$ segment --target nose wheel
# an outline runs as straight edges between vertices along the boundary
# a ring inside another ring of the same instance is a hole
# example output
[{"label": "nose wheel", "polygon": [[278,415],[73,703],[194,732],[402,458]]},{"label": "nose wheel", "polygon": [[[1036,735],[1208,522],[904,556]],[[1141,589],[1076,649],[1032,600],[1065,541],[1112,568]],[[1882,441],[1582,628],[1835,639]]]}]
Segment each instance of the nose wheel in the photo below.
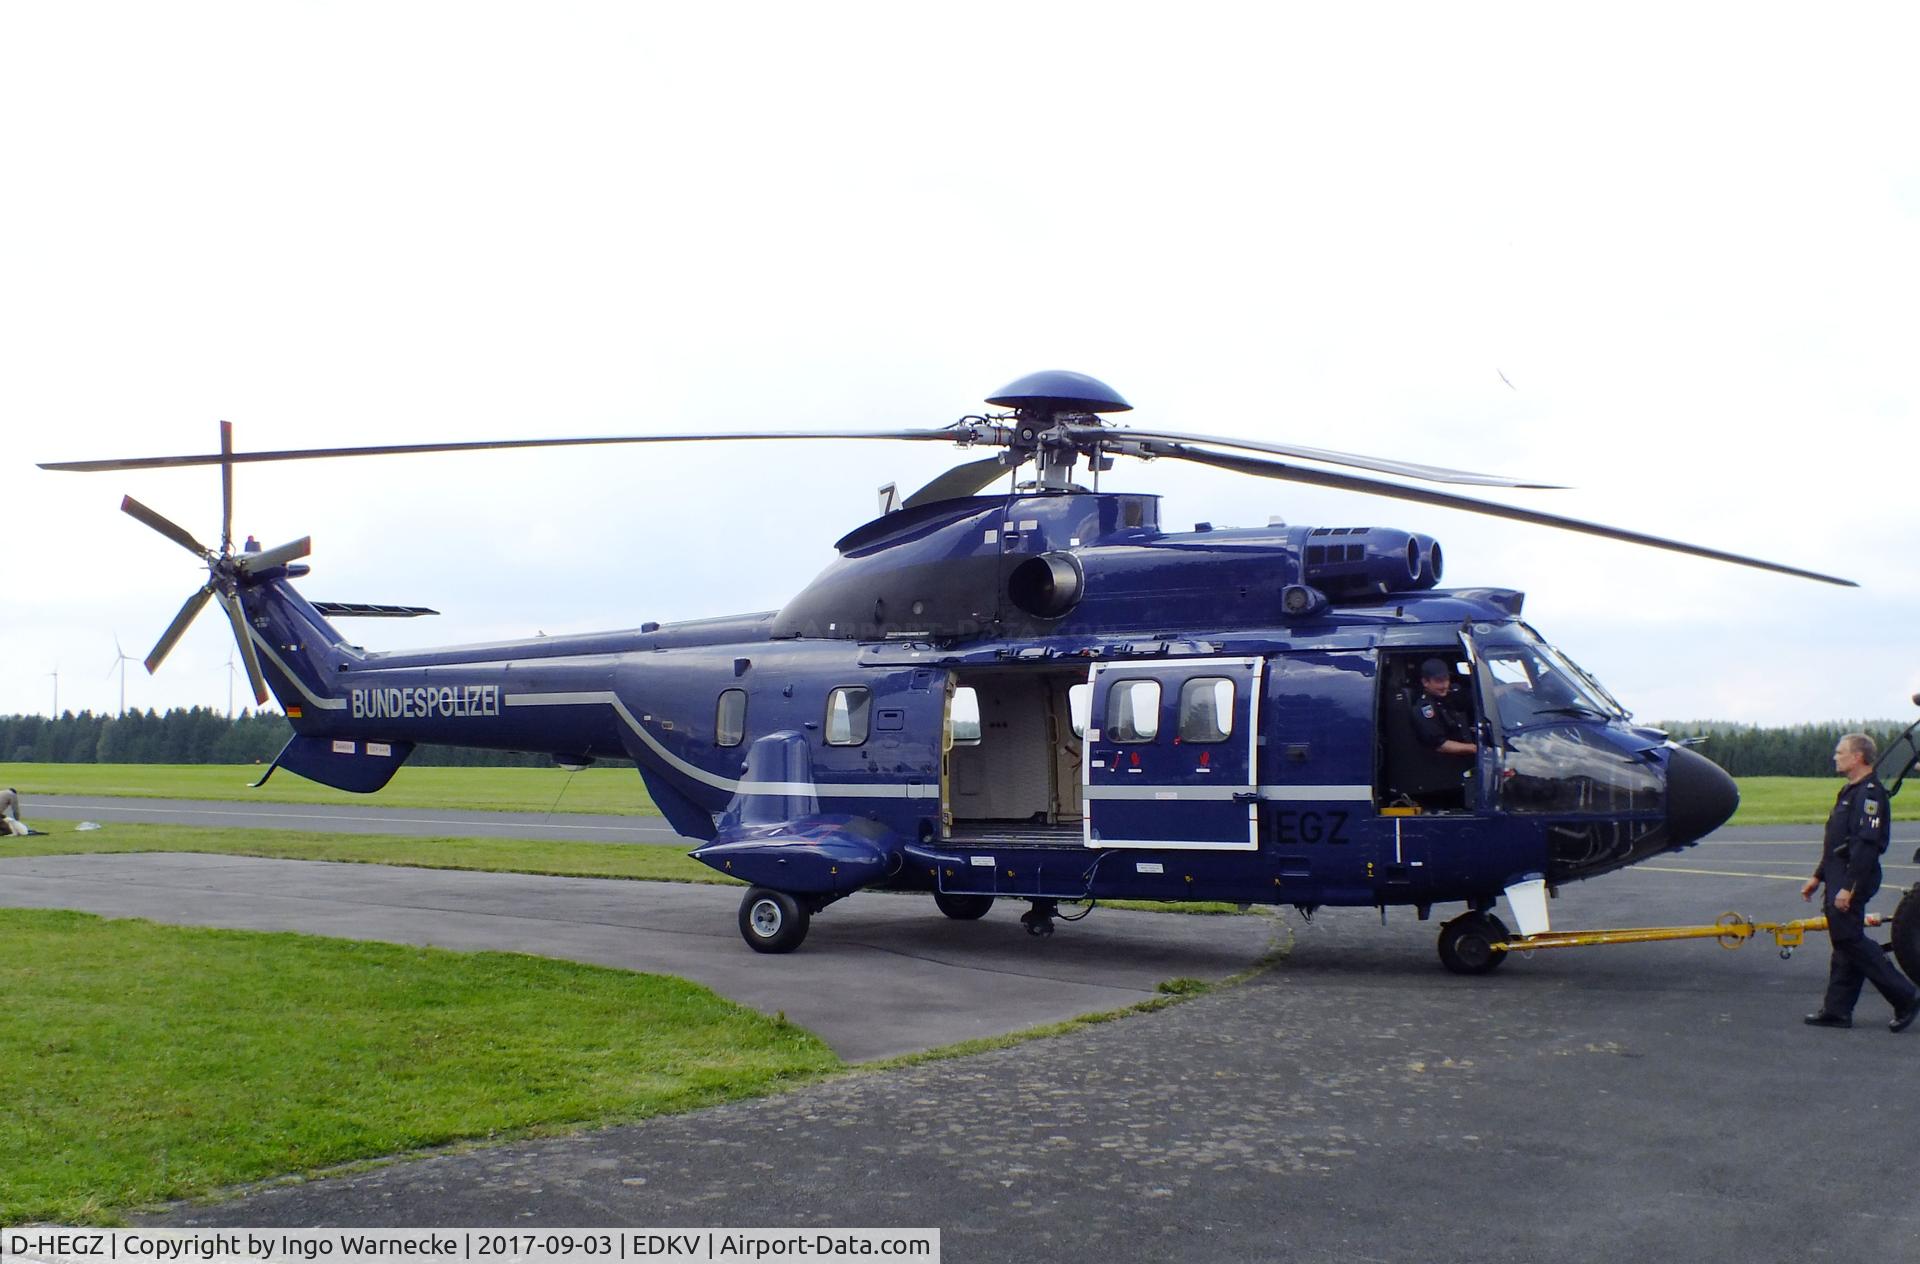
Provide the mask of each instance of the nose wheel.
[{"label": "nose wheel", "polygon": [[1470,912],[1443,924],[1439,935],[1438,950],[1442,964],[1451,972],[1464,975],[1483,975],[1497,969],[1509,955],[1506,951],[1496,951],[1491,945],[1509,940],[1510,932],[1502,921],[1490,913]]}]

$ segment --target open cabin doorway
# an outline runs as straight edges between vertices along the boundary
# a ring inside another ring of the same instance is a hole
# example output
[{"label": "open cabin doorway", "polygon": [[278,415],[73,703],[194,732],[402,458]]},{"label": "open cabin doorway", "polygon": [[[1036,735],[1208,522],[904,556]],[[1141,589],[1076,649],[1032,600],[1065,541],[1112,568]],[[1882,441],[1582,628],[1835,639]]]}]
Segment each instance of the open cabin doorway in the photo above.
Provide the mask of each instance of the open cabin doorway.
[{"label": "open cabin doorway", "polygon": [[1085,671],[1036,668],[955,670],[948,678],[942,765],[943,828],[949,841],[964,845],[1083,846],[1082,765],[1090,688]]}]

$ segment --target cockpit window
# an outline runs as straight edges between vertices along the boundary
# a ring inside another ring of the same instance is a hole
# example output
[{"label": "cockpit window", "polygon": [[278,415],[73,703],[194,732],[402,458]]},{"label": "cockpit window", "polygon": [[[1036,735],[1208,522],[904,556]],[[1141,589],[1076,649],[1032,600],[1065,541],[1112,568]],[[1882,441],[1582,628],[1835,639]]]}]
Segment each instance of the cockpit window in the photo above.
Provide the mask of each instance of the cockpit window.
[{"label": "cockpit window", "polygon": [[1587,718],[1605,720],[1626,718],[1626,714],[1608,692],[1522,624],[1475,628],[1474,644],[1482,667],[1489,702],[1504,732],[1512,732],[1543,724],[1562,724],[1571,719]]},{"label": "cockpit window", "polygon": [[1619,816],[1633,814],[1655,814],[1664,811],[1665,782],[1656,765],[1613,747],[1592,727],[1565,726],[1556,728],[1538,727],[1511,736],[1503,753],[1500,801],[1505,810],[1522,813]]}]

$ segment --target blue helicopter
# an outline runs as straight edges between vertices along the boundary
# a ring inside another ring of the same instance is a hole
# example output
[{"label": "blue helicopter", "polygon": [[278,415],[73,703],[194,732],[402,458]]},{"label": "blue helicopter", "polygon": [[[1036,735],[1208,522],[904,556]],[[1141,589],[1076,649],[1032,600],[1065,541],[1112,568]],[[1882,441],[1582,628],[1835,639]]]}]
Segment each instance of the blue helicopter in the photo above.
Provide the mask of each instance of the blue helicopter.
[{"label": "blue helicopter", "polygon": [[[1484,514],[1838,584],[1844,578],[1372,476],[1497,487],[1546,485],[1294,445],[1116,426],[1105,419],[1131,407],[1112,387],[1085,375],[1052,370],[1018,379],[987,400],[1002,411],[931,429],[617,436],[236,452],[225,422],[218,453],[49,464],[42,468],[95,471],[219,465],[224,509],[218,550],[129,496],[122,509],[199,557],[209,572],[144,661],[152,672],[211,600],[226,612],[258,702],[277,697],[295,732],[272,766],[346,791],[378,792],[420,742],[545,753],[564,766],[631,759],[659,810],[708,866],[749,884],[737,916],[744,942],[765,954],[795,950],[822,909],[865,888],[926,893],[947,918],[980,919],[998,899],[1025,901],[1024,926],[1037,937],[1100,899],[1320,906],[1465,906],[1439,929],[1439,956],[1448,970],[1477,975],[1500,965],[1509,931],[1493,910],[1504,895],[1523,935],[1546,931],[1552,890],[1691,845],[1734,813],[1738,790],[1719,766],[1634,719],[1596,680],[1522,621],[1523,593],[1499,588],[1442,589],[1442,546],[1427,535],[1371,526],[1163,530],[1156,495],[1098,489],[1118,457],[1172,460]],[[987,451],[905,497],[883,488],[883,513],[836,541],[837,558],[780,610],[615,631],[385,654],[352,645],[329,619],[433,613],[417,609],[310,602],[295,589],[311,541],[233,547],[232,476],[237,464],[353,456],[610,444],[777,439],[912,441]],[[1432,747],[1416,723],[1435,659],[1470,740]]]}]

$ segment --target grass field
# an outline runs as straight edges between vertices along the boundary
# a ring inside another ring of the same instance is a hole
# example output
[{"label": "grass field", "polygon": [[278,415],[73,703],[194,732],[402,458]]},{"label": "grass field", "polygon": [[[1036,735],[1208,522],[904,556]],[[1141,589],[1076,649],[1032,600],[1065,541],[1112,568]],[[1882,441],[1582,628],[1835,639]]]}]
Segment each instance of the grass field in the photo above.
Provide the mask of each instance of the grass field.
[{"label": "grass field", "polygon": [[[656,814],[637,773],[631,768],[591,768],[574,775],[558,769],[402,767],[390,785],[371,797],[336,791],[283,772],[257,791],[248,787],[263,769],[253,766],[0,764],[0,784],[19,788],[30,821],[33,794],[114,796],[298,803],[373,804],[389,807],[607,814]],[[1740,779],[1742,805],[1732,825],[1823,823],[1840,783],[1834,778],[1753,777]]]},{"label": "grass field", "polygon": [[67,912],[0,910],[0,1066],[6,1097],[0,1116],[0,1222],[113,1223],[127,1208],[237,1183],[470,1138],[491,1138],[631,1119],[754,1095],[836,1069],[839,1060],[812,1034],[746,1010],[682,980],[508,954],[469,954],[293,935],[167,927]]},{"label": "grass field", "polygon": [[401,766],[390,785],[370,796],[335,790],[280,770],[258,791],[249,787],[266,770],[264,765],[113,765],[0,763],[0,785],[19,789],[29,821],[33,794],[112,796],[397,807],[600,814],[657,814],[638,773],[632,767],[592,767],[575,774],[556,768],[462,768]]},{"label": "grass field", "polygon": [[[1742,803],[1730,825],[1786,824],[1823,824],[1833,808],[1835,797],[1842,784],[1840,778],[1751,777],[1738,779]],[[1920,813],[1920,806],[1908,798],[1909,813]],[[1895,816],[1900,817],[1900,802],[1895,802]]]}]

